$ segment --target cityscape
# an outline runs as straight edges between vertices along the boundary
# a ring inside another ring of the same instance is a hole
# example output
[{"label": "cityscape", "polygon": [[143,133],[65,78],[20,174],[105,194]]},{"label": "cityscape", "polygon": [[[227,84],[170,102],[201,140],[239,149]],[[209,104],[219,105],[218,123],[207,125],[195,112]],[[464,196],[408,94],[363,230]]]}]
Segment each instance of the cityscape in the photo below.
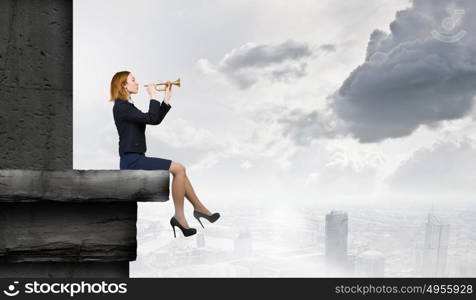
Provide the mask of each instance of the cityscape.
[{"label": "cityscape", "polygon": [[[205,229],[196,226],[198,233],[194,236],[185,238],[180,234],[174,240],[165,211],[157,209],[154,219],[146,218],[138,220],[138,259],[130,264],[131,277],[476,277],[476,240],[474,212],[463,208],[440,211],[432,209],[388,209],[350,208],[345,210],[303,209],[277,209],[270,211],[264,208],[235,208],[225,212],[220,220],[213,224],[205,223]],[[194,220],[189,221],[190,226],[194,226]]]}]

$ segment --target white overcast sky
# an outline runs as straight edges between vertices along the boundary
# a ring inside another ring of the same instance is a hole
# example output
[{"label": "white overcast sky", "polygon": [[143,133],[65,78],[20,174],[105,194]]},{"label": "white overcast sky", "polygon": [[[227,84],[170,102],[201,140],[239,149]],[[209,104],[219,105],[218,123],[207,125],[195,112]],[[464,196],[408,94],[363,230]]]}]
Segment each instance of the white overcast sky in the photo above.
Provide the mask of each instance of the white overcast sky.
[{"label": "white overcast sky", "polygon": [[[171,103],[172,107],[161,125],[147,127],[147,155],[171,159],[185,165],[199,198],[218,203],[310,202],[361,203],[437,200],[473,200],[476,175],[475,163],[476,133],[472,103],[475,91],[476,48],[474,34],[475,4],[470,1],[416,0],[415,5],[409,0],[295,0],[164,1],[83,0],[74,2],[74,169],[119,169],[118,138],[108,97],[110,80],[115,72],[129,69],[141,84],[182,78],[182,87],[175,88]],[[467,35],[455,43],[445,43],[432,37],[431,30],[440,30],[447,4],[466,10],[463,18],[447,35],[455,34],[465,26]],[[149,98],[142,86],[132,100],[139,109],[147,111]]]}]

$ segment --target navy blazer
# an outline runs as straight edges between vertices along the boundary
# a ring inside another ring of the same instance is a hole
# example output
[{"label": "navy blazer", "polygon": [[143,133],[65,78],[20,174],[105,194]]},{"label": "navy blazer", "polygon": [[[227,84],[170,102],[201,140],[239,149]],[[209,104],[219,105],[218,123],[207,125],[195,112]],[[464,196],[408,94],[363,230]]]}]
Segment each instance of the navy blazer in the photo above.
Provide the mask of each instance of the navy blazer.
[{"label": "navy blazer", "polygon": [[150,99],[149,109],[148,113],[144,113],[137,108],[133,104],[126,100],[120,99],[116,99],[113,108],[114,119],[119,136],[119,155],[122,156],[125,152],[145,153],[147,148],[146,145],[145,132],[146,124],[155,125],[160,124],[171,107],[171,105],[164,102],[161,103],[154,99]]}]

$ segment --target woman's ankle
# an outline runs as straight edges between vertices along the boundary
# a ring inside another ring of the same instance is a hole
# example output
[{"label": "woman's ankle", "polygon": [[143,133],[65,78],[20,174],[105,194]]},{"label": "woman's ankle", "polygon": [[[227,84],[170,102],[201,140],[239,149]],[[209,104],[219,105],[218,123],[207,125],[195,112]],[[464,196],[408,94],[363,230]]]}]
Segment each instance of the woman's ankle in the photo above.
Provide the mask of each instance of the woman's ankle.
[{"label": "woman's ankle", "polygon": [[202,204],[197,204],[199,205],[194,205],[194,210],[198,211],[202,211],[206,210],[206,207]]},{"label": "woman's ankle", "polygon": [[174,216],[176,219],[185,220],[185,215],[183,214],[179,214],[175,213]]}]

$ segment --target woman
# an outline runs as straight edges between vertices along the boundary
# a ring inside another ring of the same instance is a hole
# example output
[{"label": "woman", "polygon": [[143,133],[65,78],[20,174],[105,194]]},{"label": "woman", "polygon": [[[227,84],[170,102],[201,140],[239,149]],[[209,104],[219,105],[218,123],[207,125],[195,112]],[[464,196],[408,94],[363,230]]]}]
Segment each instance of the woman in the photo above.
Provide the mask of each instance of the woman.
[{"label": "woman", "polygon": [[204,218],[211,222],[215,222],[220,216],[219,212],[212,214],[199,200],[187,176],[185,168],[182,164],[166,159],[155,157],[149,157],[145,156],[146,149],[145,132],[146,125],[156,125],[160,124],[171,107],[170,100],[172,93],[172,84],[166,84],[166,91],[164,100],[160,103],[157,99],[155,84],[148,84],[147,88],[150,98],[149,111],[144,113],[138,109],[130,102],[131,98],[131,94],[137,94],[139,86],[134,77],[129,71],[123,71],[115,74],[112,79],[110,92],[111,96],[110,101],[114,101],[113,113],[115,122],[119,136],[120,169],[151,170],[167,170],[173,174],[172,189],[172,195],[175,209],[175,213],[170,222],[174,232],[174,237],[176,237],[175,226],[180,228],[184,236],[190,236],[196,233],[196,228],[190,228],[185,218],[184,211],[184,196],[190,201],[194,208],[193,216],[198,220],[202,227],[204,227],[200,218]]}]

